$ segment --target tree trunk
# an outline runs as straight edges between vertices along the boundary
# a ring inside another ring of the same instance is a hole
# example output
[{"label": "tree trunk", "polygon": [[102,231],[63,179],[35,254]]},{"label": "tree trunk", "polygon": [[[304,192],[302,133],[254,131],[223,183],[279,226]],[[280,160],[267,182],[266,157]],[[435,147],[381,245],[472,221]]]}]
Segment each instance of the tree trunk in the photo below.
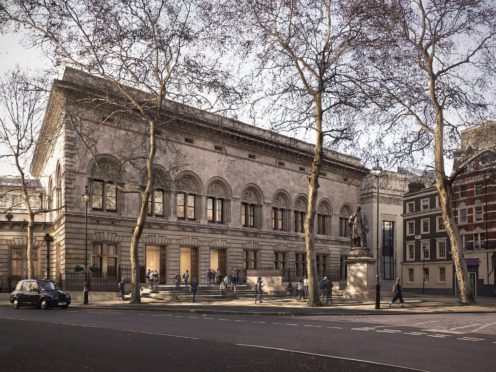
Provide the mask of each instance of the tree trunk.
[{"label": "tree trunk", "polygon": [[314,156],[308,181],[308,205],[306,213],[304,226],[305,232],[305,242],[307,262],[307,266],[309,293],[308,306],[323,306],[319,294],[315,246],[315,240],[314,225],[318,192],[319,185],[318,182],[320,171],[322,157],[323,147],[322,118],[321,94],[317,93],[315,97],[315,119],[316,141],[314,148]]},{"label": "tree trunk", "polygon": [[26,184],[25,174],[18,160],[20,160],[16,156],[16,166],[20,176],[21,191],[22,191],[24,203],[26,207],[28,212],[27,239],[26,254],[27,258],[27,279],[34,279],[34,269],[32,256],[33,244],[34,215],[30,203],[29,196]]},{"label": "tree trunk", "polygon": [[[149,152],[146,161],[147,180],[145,190],[140,195],[141,197],[140,210],[132,236],[130,246],[131,270],[132,274],[131,283],[131,303],[141,303],[140,282],[139,249],[139,241],[143,231],[145,224],[148,211],[148,204],[149,198],[153,190],[153,164],[156,151],[155,132],[156,124],[155,120],[149,120]],[[157,109],[160,110],[161,106],[160,104]]]},{"label": "tree trunk", "polygon": [[443,219],[448,237],[450,241],[452,256],[456,273],[460,295],[460,302],[463,304],[468,304],[474,300],[473,294],[471,292],[468,281],[468,272],[464,256],[463,248],[461,243],[460,234],[453,215],[452,189],[446,176],[444,161],[444,116],[442,106],[439,104],[436,93],[436,79],[432,69],[432,59],[429,59],[429,71],[429,94],[435,113],[434,148],[435,174],[435,185],[439,195],[440,205]]}]

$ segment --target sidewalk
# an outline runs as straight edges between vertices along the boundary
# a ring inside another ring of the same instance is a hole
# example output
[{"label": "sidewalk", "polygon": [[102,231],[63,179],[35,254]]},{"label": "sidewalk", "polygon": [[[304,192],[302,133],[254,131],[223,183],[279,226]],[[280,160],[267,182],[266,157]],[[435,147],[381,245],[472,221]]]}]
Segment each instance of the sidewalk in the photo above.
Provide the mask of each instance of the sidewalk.
[{"label": "sidewalk", "polygon": [[[83,305],[78,297],[74,298],[70,308],[79,308],[154,311],[197,313],[217,313],[222,314],[259,315],[377,315],[422,314],[469,313],[496,313],[496,297],[478,297],[476,303],[471,305],[458,305],[455,297],[417,296],[406,294],[404,307],[400,307],[398,303],[389,308],[390,297],[381,299],[381,308],[376,311],[374,300],[361,301],[345,299],[334,300],[332,306],[327,306],[312,308],[294,298],[271,297],[267,296],[262,304],[254,304],[252,299],[245,298],[220,301],[197,302],[185,301],[173,301],[165,300],[159,296],[153,297],[142,297],[142,304],[131,304],[127,301],[120,301],[116,294],[108,294],[99,299],[90,297],[89,305]],[[0,294],[0,306],[10,306],[7,294]]]}]

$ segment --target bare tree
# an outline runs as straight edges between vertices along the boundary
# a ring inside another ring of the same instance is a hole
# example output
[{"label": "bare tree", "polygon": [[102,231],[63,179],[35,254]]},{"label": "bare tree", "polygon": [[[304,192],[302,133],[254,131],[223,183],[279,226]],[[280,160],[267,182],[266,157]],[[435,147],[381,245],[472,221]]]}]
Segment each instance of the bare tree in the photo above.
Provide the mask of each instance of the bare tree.
[{"label": "bare tree", "polygon": [[359,89],[360,69],[350,61],[350,53],[360,38],[360,27],[338,2],[314,0],[292,1],[257,1],[227,2],[228,12],[244,32],[241,36],[246,57],[255,56],[251,82],[255,91],[261,92],[255,98],[254,111],[255,115],[271,120],[272,129],[302,134],[310,132],[315,143],[311,168],[308,178],[308,204],[304,224],[307,261],[307,271],[309,279],[309,306],[321,306],[318,291],[318,277],[316,259],[314,226],[320,174],[324,153],[324,143],[335,147],[352,138],[352,113],[347,108],[357,109],[361,96]]},{"label": "bare tree", "polygon": [[147,147],[146,162],[146,181],[143,188],[127,189],[120,186],[120,191],[140,195],[140,206],[130,244],[132,279],[132,302],[140,303],[139,266],[138,246],[147,215],[148,201],[153,188],[153,165],[157,147],[156,133],[162,121],[161,114],[166,97],[201,106],[208,106],[211,91],[218,90],[223,95],[228,94],[223,89],[227,76],[215,69],[215,57],[205,52],[209,49],[209,38],[201,21],[207,19],[200,6],[203,2],[192,0],[119,0],[99,1],[95,0],[23,1],[10,1],[0,0],[0,20],[28,30],[34,43],[47,46],[56,62],[66,63],[103,78],[108,84],[111,95],[104,91],[94,99],[119,105],[139,115],[146,124]]},{"label": "bare tree", "polygon": [[[34,278],[34,270],[32,257],[34,220],[36,212],[33,208],[29,191],[29,184],[30,178],[27,170],[38,133],[46,97],[46,91],[41,88],[40,79],[29,76],[18,68],[7,73],[0,80],[0,159],[6,159],[10,165],[14,166],[17,172],[16,179],[18,179],[22,194],[22,203],[27,211],[27,278]],[[11,207],[20,207],[14,203]]]},{"label": "bare tree", "polygon": [[[372,90],[375,101],[380,107],[382,117],[377,121],[391,131],[398,131],[398,124],[404,124],[392,143],[392,153],[402,158],[411,158],[420,152],[434,155],[435,185],[439,195],[442,214],[449,239],[462,303],[469,303],[473,298],[468,281],[468,275],[461,238],[453,213],[452,189],[456,174],[461,170],[455,170],[452,176],[447,174],[445,161],[459,138],[459,129],[476,122],[480,123],[488,112],[487,92],[490,88],[491,81],[485,73],[490,70],[487,57],[495,54],[496,6],[492,1],[465,0],[451,1],[398,0],[390,1],[356,2],[355,12],[368,20],[368,34],[374,45],[373,49],[364,49],[361,56],[370,62],[371,74],[379,81]],[[461,163],[461,169],[468,163]]]}]

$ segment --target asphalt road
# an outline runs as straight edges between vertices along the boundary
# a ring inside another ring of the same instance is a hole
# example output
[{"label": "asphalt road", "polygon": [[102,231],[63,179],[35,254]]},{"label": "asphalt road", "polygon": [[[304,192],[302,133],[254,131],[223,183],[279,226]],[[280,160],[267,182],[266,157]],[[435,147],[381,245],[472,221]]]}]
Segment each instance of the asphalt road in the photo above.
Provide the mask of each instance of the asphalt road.
[{"label": "asphalt road", "polygon": [[177,371],[335,371],[386,371],[406,369],[417,369],[431,371],[451,371],[456,369],[470,371],[493,371],[496,360],[496,332],[492,328],[496,323],[496,314],[478,314],[440,315],[289,317],[231,315],[210,315],[169,313],[154,311],[126,311],[82,309],[50,310],[0,308],[0,371],[126,371],[130,370]]}]

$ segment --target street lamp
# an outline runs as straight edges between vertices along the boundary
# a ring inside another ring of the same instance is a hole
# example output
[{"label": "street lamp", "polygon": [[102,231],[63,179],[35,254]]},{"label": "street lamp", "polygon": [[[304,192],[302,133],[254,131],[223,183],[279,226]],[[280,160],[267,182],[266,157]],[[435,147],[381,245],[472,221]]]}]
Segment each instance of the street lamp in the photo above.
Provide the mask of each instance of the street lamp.
[{"label": "street lamp", "polygon": [[85,282],[83,292],[83,304],[88,305],[88,296],[89,286],[88,279],[89,281],[88,272],[88,205],[90,198],[88,191],[88,187],[86,184],[85,188],[85,192],[82,196],[82,200],[85,204],[85,266]]},{"label": "street lamp", "polygon": [[44,240],[46,243],[46,279],[49,280],[50,278],[50,244],[53,240],[53,237],[49,235],[51,234],[46,233],[45,237],[44,235]]},{"label": "street lamp", "polygon": [[371,172],[376,178],[376,277],[375,288],[376,292],[375,305],[375,309],[380,309],[380,292],[381,288],[379,276],[379,180],[383,170],[379,165],[379,161],[377,159],[376,165]]}]

